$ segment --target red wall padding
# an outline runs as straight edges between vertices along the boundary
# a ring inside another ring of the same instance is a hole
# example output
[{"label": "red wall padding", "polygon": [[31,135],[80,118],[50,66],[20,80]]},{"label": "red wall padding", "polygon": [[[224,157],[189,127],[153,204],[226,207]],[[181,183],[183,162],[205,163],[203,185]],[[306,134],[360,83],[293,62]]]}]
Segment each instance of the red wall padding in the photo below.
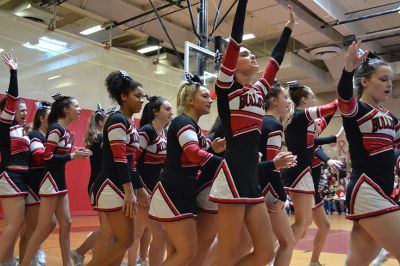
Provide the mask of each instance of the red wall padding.
[{"label": "red wall padding", "polygon": [[[74,215],[91,215],[96,213],[92,210],[87,192],[87,186],[90,175],[90,165],[89,160],[74,160],[67,163],[66,170],[66,175],[71,214]],[[68,128],[70,131],[75,133],[75,139],[74,146],[79,147],[83,146],[84,137],[92,111],[93,110],[83,109],[80,113],[80,120],[71,123]],[[32,123],[35,113],[35,100],[29,99],[24,99],[26,103],[28,111],[28,123]],[[138,125],[138,119],[135,119],[135,124]],[[0,216],[2,216],[2,211],[0,207]]]}]

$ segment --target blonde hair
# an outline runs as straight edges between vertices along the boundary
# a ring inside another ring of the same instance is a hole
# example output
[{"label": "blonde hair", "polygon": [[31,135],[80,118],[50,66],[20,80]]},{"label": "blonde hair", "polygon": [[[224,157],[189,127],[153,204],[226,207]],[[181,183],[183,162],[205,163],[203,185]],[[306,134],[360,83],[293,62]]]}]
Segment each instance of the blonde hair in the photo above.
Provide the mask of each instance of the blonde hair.
[{"label": "blonde hair", "polygon": [[178,91],[177,98],[177,113],[180,114],[187,112],[189,106],[188,105],[188,101],[190,97],[194,98],[195,95],[201,86],[200,84],[191,84],[187,82],[183,82],[185,83],[182,83]]}]

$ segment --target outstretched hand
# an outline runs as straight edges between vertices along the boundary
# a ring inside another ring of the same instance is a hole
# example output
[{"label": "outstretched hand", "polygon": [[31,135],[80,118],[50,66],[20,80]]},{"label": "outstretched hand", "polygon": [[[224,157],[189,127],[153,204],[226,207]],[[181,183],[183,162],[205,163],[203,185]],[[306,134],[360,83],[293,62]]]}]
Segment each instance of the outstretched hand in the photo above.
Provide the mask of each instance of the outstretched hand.
[{"label": "outstretched hand", "polygon": [[5,52],[3,56],[3,60],[6,65],[11,69],[9,70],[16,70],[18,69],[18,65],[17,60],[12,57],[11,53],[7,52]]},{"label": "outstretched hand", "polygon": [[294,10],[293,12],[293,7],[290,5],[288,5],[289,11],[289,19],[286,25],[288,27],[291,29],[293,29],[294,25],[296,24],[295,15]]},{"label": "outstretched hand", "polygon": [[369,51],[364,51],[364,53],[360,55],[358,52],[362,43],[359,39],[357,42],[353,41],[353,42],[349,47],[346,54],[345,59],[345,67],[344,67],[347,72],[351,72],[353,71],[367,58]]}]

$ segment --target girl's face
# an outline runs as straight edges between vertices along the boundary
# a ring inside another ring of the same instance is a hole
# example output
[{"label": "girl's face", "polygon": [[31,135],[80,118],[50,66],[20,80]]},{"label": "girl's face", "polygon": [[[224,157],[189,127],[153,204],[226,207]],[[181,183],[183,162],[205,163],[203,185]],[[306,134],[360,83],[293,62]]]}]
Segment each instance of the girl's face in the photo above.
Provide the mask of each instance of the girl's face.
[{"label": "girl's face", "polygon": [[392,83],[394,77],[393,72],[390,66],[379,66],[369,79],[365,78],[362,78],[361,83],[364,89],[363,94],[367,94],[377,103],[383,102],[389,98],[391,93],[393,84]]},{"label": "girl's face", "polygon": [[71,102],[71,103],[68,108],[65,109],[65,113],[67,118],[71,121],[79,120],[80,116],[81,106],[80,108],[79,103],[76,99],[72,99]]},{"label": "girl's face", "polygon": [[125,105],[130,112],[134,113],[138,113],[141,111],[144,101],[144,93],[142,87],[138,87],[133,90],[130,90],[126,95],[122,94],[121,95],[122,101],[122,105]]},{"label": "girl's face", "polygon": [[313,92],[310,88],[306,88],[306,89],[308,92],[308,93],[307,97],[303,97],[302,100],[304,101],[305,107],[311,107],[316,106],[316,102],[314,93]]},{"label": "girl's face", "polygon": [[166,99],[160,107],[160,110],[155,113],[155,117],[160,120],[163,124],[167,125],[171,122],[173,115],[172,106],[170,102],[168,101]]},{"label": "girl's face", "polygon": [[282,117],[286,116],[289,113],[291,101],[287,91],[288,90],[282,89],[277,98],[276,99],[276,107],[278,114]]},{"label": "girl's face", "polygon": [[25,103],[24,102],[20,102],[18,105],[18,109],[16,113],[15,114],[15,118],[18,124],[22,126],[25,126],[27,122],[27,108]]},{"label": "girl's face", "polygon": [[208,114],[210,111],[212,101],[209,90],[205,87],[200,86],[197,91],[194,96],[195,97],[189,98],[189,104],[190,108],[193,108],[200,115]]},{"label": "girl's face", "polygon": [[48,126],[48,119],[47,121],[50,111],[50,109],[46,109],[46,110],[43,116],[40,117],[40,119],[41,127],[43,127],[47,132]]},{"label": "girl's face", "polygon": [[245,75],[251,76],[257,73],[259,69],[259,66],[256,60],[256,58],[247,48],[241,47],[240,50],[239,59],[238,57],[237,71],[241,72],[244,76]]}]

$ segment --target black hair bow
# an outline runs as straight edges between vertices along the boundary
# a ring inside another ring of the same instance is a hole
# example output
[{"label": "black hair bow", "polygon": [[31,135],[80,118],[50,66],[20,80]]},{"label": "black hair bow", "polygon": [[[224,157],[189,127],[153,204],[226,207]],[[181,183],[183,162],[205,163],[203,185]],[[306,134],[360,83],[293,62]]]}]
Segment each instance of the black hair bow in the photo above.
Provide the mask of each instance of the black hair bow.
[{"label": "black hair bow", "polygon": [[57,101],[58,100],[62,99],[64,96],[59,92],[55,93],[55,94],[51,96],[53,100]]},{"label": "black hair bow", "polygon": [[202,83],[202,82],[199,76],[198,75],[194,75],[189,72],[185,72],[184,74],[185,76],[186,82],[190,84],[191,85],[201,85]]}]

